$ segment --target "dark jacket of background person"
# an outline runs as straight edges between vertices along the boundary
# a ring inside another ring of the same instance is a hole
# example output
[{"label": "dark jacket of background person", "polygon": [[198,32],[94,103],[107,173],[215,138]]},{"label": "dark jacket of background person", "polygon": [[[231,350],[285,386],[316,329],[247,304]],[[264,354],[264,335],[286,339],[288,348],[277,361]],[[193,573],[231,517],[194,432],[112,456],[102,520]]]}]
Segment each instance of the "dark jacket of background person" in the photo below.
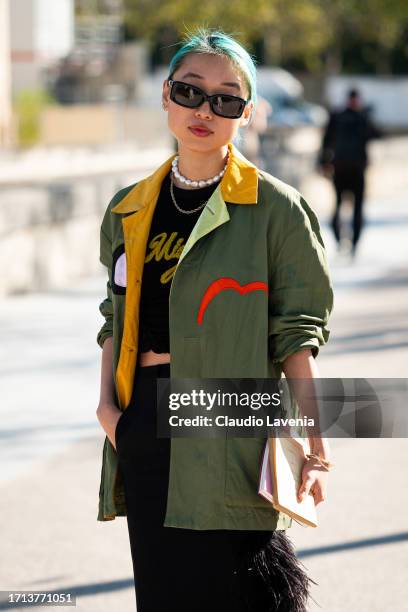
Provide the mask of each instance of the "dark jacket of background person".
[{"label": "dark jacket of background person", "polygon": [[357,110],[347,106],[344,110],[331,113],[330,118],[323,135],[322,146],[319,162],[323,165],[331,164],[335,167],[339,165],[350,164],[364,169],[367,165],[368,161],[367,150],[367,144],[370,139],[381,137],[381,132],[374,125],[370,119],[368,109]]}]

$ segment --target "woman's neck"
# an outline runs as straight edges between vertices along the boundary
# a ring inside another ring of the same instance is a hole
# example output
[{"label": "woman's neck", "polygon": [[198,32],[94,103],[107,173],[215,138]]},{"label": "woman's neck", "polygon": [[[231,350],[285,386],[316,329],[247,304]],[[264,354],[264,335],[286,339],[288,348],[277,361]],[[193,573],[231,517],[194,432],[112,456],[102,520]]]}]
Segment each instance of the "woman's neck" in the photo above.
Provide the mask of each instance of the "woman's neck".
[{"label": "woman's neck", "polygon": [[[178,153],[179,157],[178,162],[178,168],[181,175],[187,178],[195,181],[208,179],[214,177],[223,170],[228,152],[228,146],[223,147],[216,151],[210,153],[193,151],[179,146]],[[181,184],[183,188],[189,188],[185,184]]]}]

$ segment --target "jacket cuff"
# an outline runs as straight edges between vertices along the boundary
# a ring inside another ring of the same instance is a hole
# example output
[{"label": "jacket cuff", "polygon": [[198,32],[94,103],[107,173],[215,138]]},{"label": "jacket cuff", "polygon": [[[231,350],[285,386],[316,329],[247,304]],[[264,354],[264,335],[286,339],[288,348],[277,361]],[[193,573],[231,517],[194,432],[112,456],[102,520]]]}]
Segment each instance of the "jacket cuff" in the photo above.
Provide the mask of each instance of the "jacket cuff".
[{"label": "jacket cuff", "polygon": [[295,340],[286,347],[280,352],[274,355],[271,363],[282,363],[290,356],[302,350],[306,349],[310,349],[314,358],[316,358],[319,352],[320,344],[324,344],[324,342],[320,343],[318,338],[306,338],[302,337]]},{"label": "jacket cuff", "polygon": [[107,323],[105,323],[98,333],[97,336],[97,342],[102,349],[103,345],[106,339],[113,336],[113,332],[111,324]]}]

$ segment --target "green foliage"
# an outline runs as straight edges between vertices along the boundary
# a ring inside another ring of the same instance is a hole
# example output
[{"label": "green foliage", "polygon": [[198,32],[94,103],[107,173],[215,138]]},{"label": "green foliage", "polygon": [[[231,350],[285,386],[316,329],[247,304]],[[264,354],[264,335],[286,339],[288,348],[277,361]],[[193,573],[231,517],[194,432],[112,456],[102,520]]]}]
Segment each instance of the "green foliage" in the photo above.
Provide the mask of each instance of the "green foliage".
[{"label": "green foliage", "polygon": [[43,109],[54,102],[53,98],[46,92],[42,90],[23,90],[17,96],[14,102],[15,111],[17,116],[18,126],[18,141],[21,146],[30,146],[35,144],[38,140],[39,136],[40,116]]},{"label": "green foliage", "polygon": [[224,29],[250,48],[258,41],[264,40],[265,60],[269,63],[301,62],[308,70],[322,70],[332,55],[337,56],[340,62],[349,40],[376,50],[372,62],[378,71],[387,70],[386,60],[408,28],[408,14],[406,8],[406,0],[372,0],[365,2],[358,0],[236,0],[229,2],[214,0],[198,3],[194,0],[124,0],[126,29],[133,37],[146,39],[152,45],[159,43],[164,47],[174,45],[186,31],[202,26]]}]

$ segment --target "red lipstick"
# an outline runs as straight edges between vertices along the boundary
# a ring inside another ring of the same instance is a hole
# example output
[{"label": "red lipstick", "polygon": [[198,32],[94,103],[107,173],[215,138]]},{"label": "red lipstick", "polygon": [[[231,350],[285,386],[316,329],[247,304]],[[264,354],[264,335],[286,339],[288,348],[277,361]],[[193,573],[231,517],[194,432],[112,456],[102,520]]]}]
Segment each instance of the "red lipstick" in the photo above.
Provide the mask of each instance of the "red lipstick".
[{"label": "red lipstick", "polygon": [[208,136],[213,133],[213,132],[204,126],[202,125],[193,125],[188,128],[194,135],[195,135],[199,137],[204,137]]}]

